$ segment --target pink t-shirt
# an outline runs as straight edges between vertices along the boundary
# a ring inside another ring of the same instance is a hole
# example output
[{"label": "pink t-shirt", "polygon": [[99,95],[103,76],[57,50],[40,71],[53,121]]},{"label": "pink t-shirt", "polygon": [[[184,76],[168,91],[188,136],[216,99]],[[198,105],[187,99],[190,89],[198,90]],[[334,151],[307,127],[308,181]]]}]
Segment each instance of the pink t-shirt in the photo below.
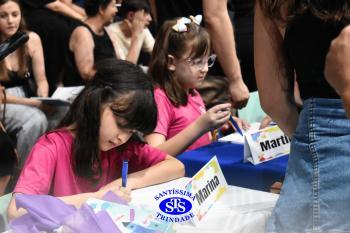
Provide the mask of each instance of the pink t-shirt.
[{"label": "pink t-shirt", "polygon": [[16,186],[14,192],[29,194],[50,194],[54,196],[65,196],[88,192],[95,192],[101,187],[121,177],[121,169],[123,159],[129,159],[129,173],[131,173],[145,169],[165,159],[166,155],[165,153],[146,144],[142,144],[138,142],[130,142],[125,150],[121,152],[114,149],[105,152],[101,152],[100,156],[102,172],[101,178],[96,186],[92,184],[84,178],[78,177],[74,174],[71,161],[71,148],[73,141],[72,135],[66,130],[59,130],[46,134],[40,138],[33,148],[24,166]]},{"label": "pink t-shirt", "polygon": [[[155,100],[157,104],[158,110],[158,119],[157,126],[154,132],[159,133],[165,136],[167,140],[171,138],[177,134],[188,126],[205,113],[205,105],[200,95],[196,90],[194,95],[188,95],[188,102],[186,106],[182,106],[178,107],[174,106],[163,90],[159,88],[155,88]],[[210,138],[208,133],[206,133],[196,140],[193,144],[189,146],[187,150],[195,149],[202,146],[206,145],[210,143]]]}]

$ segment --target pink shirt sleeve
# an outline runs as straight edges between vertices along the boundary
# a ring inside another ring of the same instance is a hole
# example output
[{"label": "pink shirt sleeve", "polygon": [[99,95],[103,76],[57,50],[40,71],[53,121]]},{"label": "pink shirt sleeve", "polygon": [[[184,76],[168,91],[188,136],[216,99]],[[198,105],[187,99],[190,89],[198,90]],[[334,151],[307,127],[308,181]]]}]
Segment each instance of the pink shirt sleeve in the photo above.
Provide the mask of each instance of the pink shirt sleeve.
[{"label": "pink shirt sleeve", "polygon": [[55,150],[54,145],[50,144],[50,140],[46,138],[45,134],[34,146],[31,152],[26,161],[14,190],[14,192],[20,193],[31,194],[46,194],[50,193],[51,183],[53,179],[56,160],[55,154],[53,150]]},{"label": "pink shirt sleeve", "polygon": [[173,109],[174,108],[165,93],[159,89],[155,89],[155,100],[157,105],[158,113],[158,118],[157,125],[154,131],[156,133],[163,134],[166,138],[168,135],[168,130],[170,126],[172,123],[172,119],[174,114]]}]

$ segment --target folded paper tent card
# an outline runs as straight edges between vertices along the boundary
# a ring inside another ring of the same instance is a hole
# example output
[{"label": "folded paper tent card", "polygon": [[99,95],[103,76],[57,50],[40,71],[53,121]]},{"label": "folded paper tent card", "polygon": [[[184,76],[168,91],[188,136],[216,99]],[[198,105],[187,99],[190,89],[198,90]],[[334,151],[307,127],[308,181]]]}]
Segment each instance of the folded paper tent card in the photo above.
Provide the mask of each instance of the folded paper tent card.
[{"label": "folded paper tent card", "polygon": [[259,129],[260,123],[252,123],[251,128],[244,132],[243,136],[237,133],[234,133],[218,139],[218,141],[226,142],[230,142],[244,145],[244,155],[243,153],[244,162],[250,162],[255,165],[289,154],[290,150],[290,138],[282,132],[282,131],[277,125],[273,124],[263,129]]}]

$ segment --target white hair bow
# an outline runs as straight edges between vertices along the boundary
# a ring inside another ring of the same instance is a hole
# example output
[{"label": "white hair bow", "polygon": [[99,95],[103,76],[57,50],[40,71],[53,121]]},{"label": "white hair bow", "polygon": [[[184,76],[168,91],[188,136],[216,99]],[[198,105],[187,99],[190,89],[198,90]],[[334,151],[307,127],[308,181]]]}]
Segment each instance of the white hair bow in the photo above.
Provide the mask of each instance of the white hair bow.
[{"label": "white hair bow", "polygon": [[187,31],[187,27],[186,24],[191,24],[189,23],[193,22],[199,26],[202,20],[202,15],[197,15],[194,17],[195,16],[190,16],[190,20],[189,18],[183,17],[177,20],[177,22],[172,28],[174,31],[179,32],[185,32]]},{"label": "white hair bow", "polygon": [[191,14],[190,18],[192,21],[198,25],[200,25],[202,21],[202,15],[198,14],[200,15],[192,16]]}]

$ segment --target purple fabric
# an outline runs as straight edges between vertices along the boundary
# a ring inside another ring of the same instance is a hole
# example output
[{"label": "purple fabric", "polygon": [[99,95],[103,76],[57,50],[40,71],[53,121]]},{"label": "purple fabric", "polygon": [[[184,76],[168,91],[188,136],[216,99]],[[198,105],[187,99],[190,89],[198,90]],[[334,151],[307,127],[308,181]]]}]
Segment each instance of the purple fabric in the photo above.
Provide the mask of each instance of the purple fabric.
[{"label": "purple fabric", "polygon": [[55,229],[61,226],[63,221],[66,216],[72,214],[76,211],[75,207],[66,204],[59,199],[52,196],[46,195],[38,195],[20,194],[16,194],[16,204],[17,208],[23,208],[27,210],[28,214],[30,217],[26,217],[20,218],[20,221],[14,221],[11,225],[15,224],[15,226],[21,225],[27,223],[30,225],[34,225],[38,228],[36,229],[45,231]]},{"label": "purple fabric", "polygon": [[[86,204],[83,204],[81,208],[78,210],[73,206],[67,204],[55,197],[47,195],[40,195],[18,194],[16,196],[16,202],[17,208],[22,208],[26,209],[28,213],[10,222],[10,228],[15,232],[38,233],[41,231],[51,231],[62,226],[69,228],[74,233],[120,233],[120,231],[106,211],[100,211],[99,213],[95,214],[92,208]],[[108,192],[104,197],[104,200],[127,205],[125,201],[112,192]],[[130,213],[131,217],[135,213]]]},{"label": "purple fabric", "polygon": [[112,202],[125,205],[129,205],[128,204],[125,200],[118,196],[114,193],[112,191],[108,191],[103,197],[102,199],[106,201]]},{"label": "purple fabric", "polygon": [[106,211],[100,211],[99,213],[95,214],[92,208],[86,204],[83,204],[81,208],[72,215],[66,218],[65,223],[64,221],[64,226],[66,226],[70,229],[75,233],[117,233],[121,232],[114,223],[111,218]]},{"label": "purple fabric", "polygon": [[[11,229],[15,232],[19,232],[34,233],[40,233],[35,224],[36,221],[32,219],[32,218],[29,214],[25,214],[27,215],[24,215],[11,221],[10,225],[9,225]],[[32,223],[33,224],[28,224],[28,223]]]}]

